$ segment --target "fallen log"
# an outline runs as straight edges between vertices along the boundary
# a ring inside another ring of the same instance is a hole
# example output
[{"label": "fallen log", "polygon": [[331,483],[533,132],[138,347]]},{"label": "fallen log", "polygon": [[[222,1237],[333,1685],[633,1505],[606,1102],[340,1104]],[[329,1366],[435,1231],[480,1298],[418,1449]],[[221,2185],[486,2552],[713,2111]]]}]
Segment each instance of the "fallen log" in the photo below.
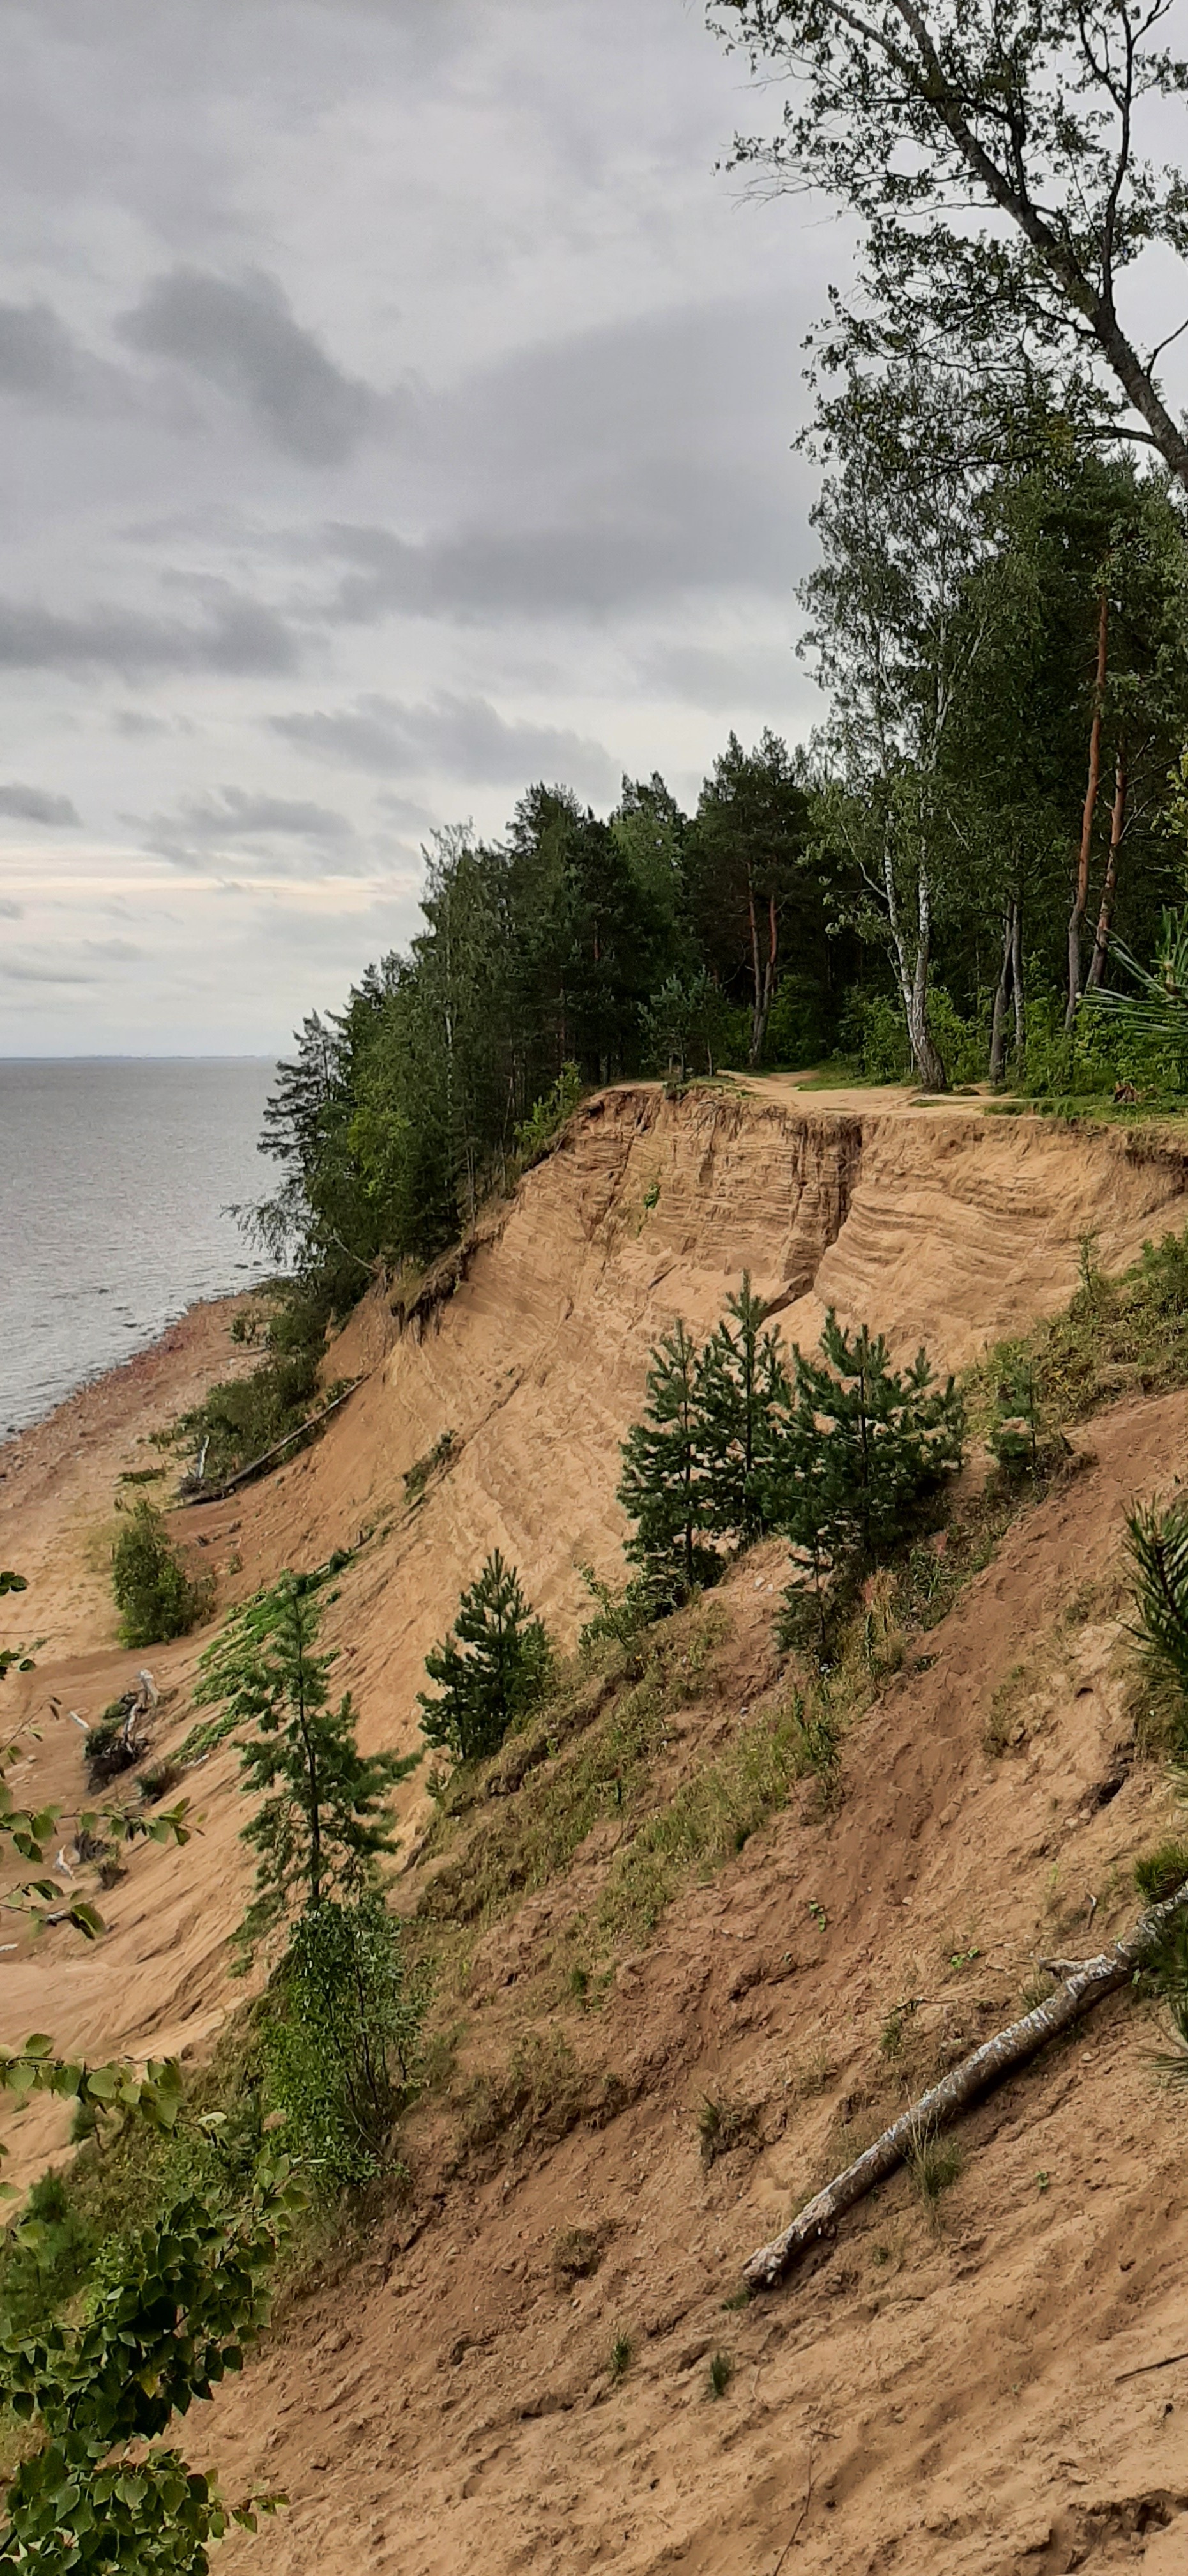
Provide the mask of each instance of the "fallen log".
[{"label": "fallen log", "polygon": [[757,2250],[744,2265],[743,2279],[750,2290],[773,2288],[812,2244],[832,2235],[840,2218],[910,2157],[922,2142],[1038,2053],[1053,2038],[1076,2023],[1108,1995],[1130,1982],[1172,1918],[1188,1909],[1188,1880],[1171,1897],[1148,1911],[1110,1950],[1082,1962],[1054,1961],[1043,1964],[1062,1981],[1052,1996],[977,2048],[913,2104],[854,2161],[820,2191],[781,2234]]}]

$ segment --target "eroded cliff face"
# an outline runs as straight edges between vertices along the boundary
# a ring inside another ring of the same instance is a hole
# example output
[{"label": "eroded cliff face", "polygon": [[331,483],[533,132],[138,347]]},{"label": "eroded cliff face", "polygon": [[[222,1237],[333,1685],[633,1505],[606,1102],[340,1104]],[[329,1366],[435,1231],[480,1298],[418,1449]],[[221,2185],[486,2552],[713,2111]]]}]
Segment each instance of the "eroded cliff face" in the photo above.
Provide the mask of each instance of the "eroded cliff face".
[{"label": "eroded cliff face", "polygon": [[[846,1798],[835,1819],[796,1799],[702,1887],[691,1882],[587,2017],[554,1956],[573,1910],[595,1903],[624,1829],[603,1817],[567,1874],[476,1935],[464,1990],[466,2066],[500,2063],[539,2024],[621,2082],[621,2115],[452,2182],[433,2112],[413,2142],[414,2206],[385,2217],[358,2268],[315,2289],[206,2431],[233,2489],[283,2483],[295,2508],[263,2541],[234,2540],[227,2569],[409,2576],[612,2565],[646,2576],[668,2565],[771,2576],[781,2555],[827,2576],[1005,2576],[1073,2566],[1179,2568],[1188,2495],[1181,2374],[1117,2385],[1118,2374],[1181,2345],[1182,2115],[1148,2083],[1141,2036],[1121,2003],[972,2124],[970,2168],[935,2234],[900,2181],[780,2301],[724,2313],[742,2258],[779,2223],[858,2119],[891,2104],[899,2078],[880,2045],[890,2007],[908,1998],[911,2067],[1008,2019],[1044,1945],[1075,1951],[1129,1913],[1128,1859],[1176,1821],[1157,1765],[1135,1763],[1116,1566],[1126,1507],[1175,1472],[1186,1430],[1183,1393],[1120,1406],[1088,1429],[1080,1470],[1031,1513],[846,1741]],[[1086,1234],[1109,1270],[1188,1217],[1188,1157],[1179,1142],[862,1097],[831,1107],[774,1082],[733,1097],[623,1087],[592,1103],[476,1245],[451,1288],[403,1327],[376,1291],[329,1364],[363,1381],[318,1446],[263,1484],[178,1522],[230,1605],[286,1564],[311,1564],[368,1533],[327,1620],[370,1745],[411,1745],[423,1656],[488,1549],[501,1545],[564,1643],[584,1611],[580,1563],[620,1573],[619,1443],[639,1407],[649,1345],[678,1312],[701,1334],[747,1267],[789,1339],[812,1340],[827,1304],[952,1367],[1067,1300]],[[228,1320],[211,1311],[4,1453],[0,1557],[31,1575],[26,1624],[48,1638],[36,1673],[6,1686],[6,1724],[37,1718],[28,1796],[78,1803],[82,1741],[65,1712],[93,1716],[142,1659],[116,1649],[99,1543],[119,1471],[145,1464],[139,1439],[226,1369]],[[235,2000],[226,1947],[246,1890],[236,1758],[225,1744],[188,1781],[198,1829],[184,1851],[146,1850],[104,1904],[111,1930],[91,1951],[60,1930],[0,1961],[3,2034],[45,2027],[70,2051],[160,2054],[203,2049]],[[782,1551],[771,1541],[722,1586],[722,1653],[665,1741],[674,1779],[713,1761],[781,1678],[771,1644]],[[759,2106],[749,2146],[705,2173],[697,2160],[697,2102],[710,2089]],[[198,1637],[154,1654],[166,1755],[187,1731]],[[572,2291],[556,2283],[553,2236],[575,2222],[603,2231],[604,2269]],[[62,2146],[61,2107],[38,2102],[12,2137],[21,2179]],[[1001,1687],[1020,1713],[1008,1756],[990,1761],[983,1734]],[[737,2366],[721,2408],[704,2400],[705,2357],[720,2342]],[[410,1503],[404,1476],[450,1430],[449,1462]],[[621,2390],[607,2383],[610,2340],[633,2332],[637,2358]],[[409,1840],[424,1799],[406,1790]]]}]

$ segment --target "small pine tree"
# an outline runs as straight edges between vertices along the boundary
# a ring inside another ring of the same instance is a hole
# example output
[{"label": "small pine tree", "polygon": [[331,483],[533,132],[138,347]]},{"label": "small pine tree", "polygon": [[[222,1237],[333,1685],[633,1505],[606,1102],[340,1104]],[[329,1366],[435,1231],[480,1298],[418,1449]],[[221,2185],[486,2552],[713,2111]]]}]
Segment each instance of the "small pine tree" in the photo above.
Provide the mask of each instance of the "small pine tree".
[{"label": "small pine tree", "polygon": [[762,1332],[768,1308],[752,1290],[749,1272],[744,1272],[740,1293],[729,1298],[727,1312],[702,1350],[695,1381],[700,1457],[706,1479],[705,1526],[716,1534],[733,1537],[741,1547],[759,1536],[770,1523],[779,1420],[790,1404],[790,1391],[776,1332]]},{"label": "small pine tree", "polygon": [[1142,1654],[1172,1749],[1179,1762],[1188,1754],[1188,1504],[1180,1498],[1166,1505],[1139,1506],[1127,1519],[1127,1549],[1134,1577],[1135,1620],[1131,1629]]},{"label": "small pine tree", "polygon": [[1039,1463],[1040,1401],[1034,1364],[1028,1359],[1021,1359],[1000,1381],[995,1392],[995,1419],[988,1435],[987,1445],[1000,1466],[1010,1475],[1035,1474]]},{"label": "small pine tree", "polygon": [[832,1308],[822,1331],[819,1363],[794,1350],[795,1377],[792,1409],[778,1445],[772,1516],[800,1553],[801,1571],[789,1588],[789,1606],[794,1612],[809,1582],[819,1595],[822,1577],[872,1564],[892,1551],[910,1527],[922,1503],[962,1463],[965,1410],[952,1378],[939,1385],[922,1348],[906,1372],[891,1370],[884,1337],[872,1338],[866,1325],[852,1335],[839,1326]]},{"label": "small pine tree", "polygon": [[681,1319],[651,1352],[644,1420],[634,1426],[622,1448],[624,1466],[617,1497],[637,1528],[625,1548],[629,1560],[639,1565],[657,1597],[680,1601],[716,1563],[711,1551],[699,1542],[708,1500],[696,1346]]},{"label": "small pine tree", "polygon": [[250,1602],[203,1659],[203,1676],[196,1700],[223,1702],[230,1717],[253,1731],[239,1746],[245,1792],[266,1794],[241,1836],[257,1854],[256,1891],[237,1936],[249,1958],[256,1942],[283,1920],[335,1897],[357,1897],[373,1884],[378,1858],[394,1848],[394,1831],[387,1805],[389,1790],[412,1770],[421,1756],[361,1755],[355,1739],[355,1710],[349,1692],[335,1708],[330,1705],[329,1674],[334,1654],[316,1652],[319,1617],[316,1579],[285,1573],[276,1586]]},{"label": "small pine tree", "polygon": [[544,1625],[531,1613],[515,1569],[506,1565],[498,1549],[486,1561],[475,1583],[462,1594],[452,1631],[425,1659],[429,1679],[439,1685],[439,1696],[418,1693],[422,1730],[429,1746],[450,1752],[455,1762],[485,1759],[497,1752],[509,1730],[541,1698],[547,1679],[551,1653]]}]

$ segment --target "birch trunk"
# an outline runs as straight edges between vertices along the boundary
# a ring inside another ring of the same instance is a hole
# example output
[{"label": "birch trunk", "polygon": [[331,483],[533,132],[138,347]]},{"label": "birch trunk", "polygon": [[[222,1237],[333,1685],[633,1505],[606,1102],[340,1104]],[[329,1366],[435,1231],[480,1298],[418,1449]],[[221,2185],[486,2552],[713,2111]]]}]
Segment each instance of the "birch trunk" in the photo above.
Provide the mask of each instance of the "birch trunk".
[{"label": "birch trunk", "polygon": [[1072,1029],[1081,990],[1081,936],[1087,903],[1093,826],[1100,784],[1102,732],[1108,644],[1108,592],[1103,588],[1099,608],[1098,642],[1088,770],[1076,880],[1068,930],[1068,1000],[1065,1026]]},{"label": "birch trunk", "polygon": [[1080,1963],[1054,1962],[1050,1971],[1063,1979],[1051,1998],[983,2044],[905,2111],[858,2159],[832,2179],[781,2234],[751,2255],[742,2276],[750,2289],[770,2288],[783,2278],[810,2245],[834,2234],[837,2221],[909,2157],[915,2146],[1029,2060],[1054,2037],[1077,2022],[1100,2001],[1129,1982],[1174,1916],[1188,1909],[1187,1880],[1176,1894],[1144,1915],[1130,1933],[1104,1953]]}]

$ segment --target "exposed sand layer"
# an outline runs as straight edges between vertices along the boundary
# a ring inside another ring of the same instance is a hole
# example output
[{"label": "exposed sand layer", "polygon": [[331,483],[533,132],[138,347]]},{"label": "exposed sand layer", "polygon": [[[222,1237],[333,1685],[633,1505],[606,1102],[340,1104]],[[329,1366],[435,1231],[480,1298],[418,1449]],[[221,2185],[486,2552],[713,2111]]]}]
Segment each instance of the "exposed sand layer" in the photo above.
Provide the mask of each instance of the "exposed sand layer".
[{"label": "exposed sand layer", "polygon": [[[848,1745],[846,1804],[829,1825],[791,1808],[714,1880],[676,1903],[595,2016],[558,2004],[557,2026],[621,2077],[630,2107],[480,2181],[450,2181],[432,2123],[414,2143],[414,2205],[382,2227],[365,2266],[308,2300],[217,2413],[211,2441],[234,2487],[257,2477],[289,2487],[295,2506],[260,2542],[228,2544],[224,2566],[343,2576],[365,2564],[411,2576],[538,2567],[755,2571],[904,2569],[906,2576],[1188,2563],[1188,2366],[1114,2386],[1127,2366],[1188,2345],[1182,2317],[1183,2113],[1151,2084],[1141,2023],[1122,2005],[975,2117],[970,2161],[934,2237],[903,2181],[853,2220],[812,2277],[742,2314],[723,2310],[741,2260],[820,2174],[827,2130],[892,2076],[878,2034],[897,1999],[923,1995],[920,2027],[973,2039],[1011,2013],[1035,1952],[1056,1937],[1077,1950],[1090,1894],[1107,1926],[1129,1911],[1122,1866],[1167,1810],[1158,1772],[1129,1760],[1118,1632],[1105,1611],[1064,1656],[1060,1614],[1116,1552],[1127,1500],[1171,1479],[1183,1454],[1188,1398],[1120,1406],[1085,1434],[1095,1459],[1023,1524],[931,1645],[937,1662],[894,1683]],[[666,1100],[647,1085],[606,1094],[527,1182],[448,1300],[403,1336],[377,1296],[351,1326],[332,1370],[369,1374],[318,1446],[258,1487],[177,1521],[229,1603],[277,1570],[366,1537],[329,1620],[370,1744],[411,1745],[423,1655],[489,1547],[500,1544],[563,1641],[582,1615],[581,1562],[611,1574],[621,1562],[617,1445],[638,1408],[648,1345],[678,1311],[703,1331],[748,1266],[789,1338],[812,1338],[827,1303],[952,1366],[1067,1299],[1087,1233],[1109,1269],[1188,1216],[1188,1148],[1147,1131],[1079,1131],[861,1095],[843,1105],[764,1084],[752,1097]],[[92,1716],[143,1659],[116,1649],[101,1550],[116,1474],[152,1461],[139,1440],[226,1368],[227,1310],[208,1309],[0,1455],[0,1558],[33,1578],[20,1610],[47,1642],[35,1674],[6,1686],[6,1727],[27,1713],[46,1725],[28,1776],[38,1796],[78,1802],[82,1741],[64,1711]],[[4,2035],[39,2025],[73,2048],[159,2053],[202,2046],[228,2006],[226,1943],[246,1885],[234,1754],[223,1746],[190,1783],[203,1830],[183,1852],[143,1852],[105,1904],[111,1931],[92,1952],[63,1930],[0,1957]],[[546,1892],[478,1945],[469,2050],[507,2057],[524,1988],[567,1909],[596,1891],[609,1847],[599,1826],[568,1887]],[[682,1716],[675,1761],[699,1764],[772,1682],[773,1547],[738,1571],[723,1595],[734,1629],[713,1689]],[[1038,1708],[1018,1754],[991,1764],[981,1748],[991,1692],[1036,1647]],[[700,2170],[697,2101],[724,2086],[762,2105],[756,2145]],[[552,2234],[574,2222],[607,2228],[604,2266],[570,2298],[553,2284]],[[166,1753],[188,1727],[196,1638],[147,1658],[171,1701],[157,1738]],[[27,2171],[62,2133],[57,2110],[39,2105],[13,2138]],[[402,1478],[449,1428],[452,1458],[412,1508]],[[721,2403],[704,2398],[706,2354],[720,2343],[737,2365]],[[636,2338],[633,2369],[612,2389],[605,2362],[620,2324]]]}]

